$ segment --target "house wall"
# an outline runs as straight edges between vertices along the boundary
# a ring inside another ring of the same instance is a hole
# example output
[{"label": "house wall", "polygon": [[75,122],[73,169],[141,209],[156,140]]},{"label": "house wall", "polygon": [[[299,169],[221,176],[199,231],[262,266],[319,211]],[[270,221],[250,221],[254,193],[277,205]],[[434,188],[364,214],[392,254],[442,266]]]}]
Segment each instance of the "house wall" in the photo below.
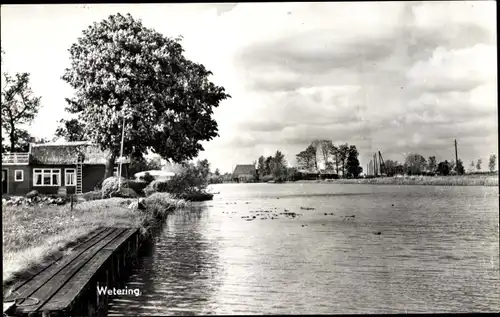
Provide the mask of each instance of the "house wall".
[{"label": "house wall", "polygon": [[[24,195],[28,193],[31,189],[32,178],[31,167],[28,165],[3,165],[2,170],[8,170],[7,177],[7,195]],[[15,181],[15,170],[23,170],[23,181]]]},{"label": "house wall", "polygon": [[[86,192],[93,191],[96,187],[100,187],[104,179],[105,171],[105,165],[84,165],[83,168],[82,175],[83,177],[82,192]],[[122,169],[123,167],[122,177],[127,178],[128,174],[128,164],[123,164]],[[116,164],[115,167],[119,167]],[[130,176],[133,178],[133,175]]]},{"label": "house wall", "polygon": [[[31,165],[30,179],[31,179],[30,185],[33,190],[37,190],[40,194],[55,195],[58,193],[59,187],[64,187],[65,181],[65,169],[76,169],[76,165]],[[33,169],[61,169],[61,186],[34,186]],[[75,193],[75,186],[66,186],[67,192],[69,194]]]},{"label": "house wall", "polygon": [[[65,169],[70,168],[76,169],[76,165],[3,165],[2,170],[8,170],[7,181],[7,195],[25,195],[32,190],[36,190],[42,194],[53,195],[58,194],[59,186],[34,186],[33,171],[35,169],[61,169],[61,186],[65,186]],[[82,191],[85,192],[93,191],[96,186],[100,186],[103,180],[105,171],[105,165],[84,165],[82,172],[83,178]],[[23,170],[24,174],[23,182],[15,182],[15,170]],[[75,193],[75,186],[66,186],[67,192],[69,194]],[[128,174],[128,164],[123,164],[123,174],[126,178]]]},{"label": "house wall", "polygon": [[250,174],[235,174],[237,175],[233,176],[233,179],[236,180],[244,182],[254,181],[256,177],[256,175]]},{"label": "house wall", "polygon": [[82,191],[83,193],[93,191],[96,187],[101,185],[105,174],[105,165],[87,165],[83,167],[82,176],[83,176]]}]

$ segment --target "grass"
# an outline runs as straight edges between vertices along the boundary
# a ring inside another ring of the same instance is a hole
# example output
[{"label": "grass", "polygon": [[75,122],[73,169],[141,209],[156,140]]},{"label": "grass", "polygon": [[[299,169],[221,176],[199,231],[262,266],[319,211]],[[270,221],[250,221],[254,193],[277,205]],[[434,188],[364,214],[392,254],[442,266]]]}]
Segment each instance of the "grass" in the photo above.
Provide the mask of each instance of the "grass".
[{"label": "grass", "polygon": [[136,199],[115,198],[87,201],[76,204],[72,211],[69,205],[59,206],[2,206],[3,241],[3,275],[4,295],[10,286],[16,279],[25,277],[34,273],[40,268],[47,265],[63,255],[71,252],[71,248],[93,231],[101,226],[112,227],[139,227],[144,235],[148,232],[149,227],[171,212],[186,205],[185,201],[172,199],[170,195],[165,193],[156,193],[144,199],[147,210],[134,210],[127,207]]},{"label": "grass", "polygon": [[417,176],[411,177],[407,176],[403,178],[385,177],[377,178],[355,179],[341,179],[317,181],[304,181],[307,182],[324,182],[336,184],[362,184],[385,185],[420,185],[443,186],[498,186],[498,175],[482,175],[477,175],[446,176]]}]

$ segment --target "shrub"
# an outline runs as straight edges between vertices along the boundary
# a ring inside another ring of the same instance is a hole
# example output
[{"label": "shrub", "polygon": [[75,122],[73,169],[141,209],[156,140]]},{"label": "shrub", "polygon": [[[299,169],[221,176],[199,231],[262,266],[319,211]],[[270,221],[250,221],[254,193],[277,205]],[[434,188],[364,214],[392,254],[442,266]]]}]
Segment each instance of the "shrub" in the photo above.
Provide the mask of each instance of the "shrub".
[{"label": "shrub", "polygon": [[192,201],[197,202],[212,200],[214,195],[214,194],[202,191],[194,191],[190,192],[176,195],[175,197],[181,199],[188,201]]},{"label": "shrub", "polygon": [[185,201],[176,199],[171,195],[167,193],[154,193],[143,201],[147,208],[147,211],[151,213],[156,217],[161,217],[178,208],[181,208],[187,205],[186,204]]},{"label": "shrub", "polygon": [[85,201],[101,199],[102,197],[102,192],[100,191],[90,191],[92,192],[87,192],[82,194],[81,196]]},{"label": "shrub", "polygon": [[28,193],[26,195],[27,198],[31,199],[40,195],[38,191],[37,190],[33,190]]},{"label": "shrub", "polygon": [[124,182],[123,187],[132,189],[138,194],[143,194],[144,192],[144,190],[148,185],[150,183],[143,181],[128,180]]},{"label": "shrub", "polygon": [[102,187],[102,185],[103,181],[101,180],[100,180],[95,184],[94,189],[94,191],[101,191]]},{"label": "shrub", "polygon": [[266,176],[262,176],[261,179],[262,182],[268,182],[275,179],[274,178],[272,175],[264,175]]},{"label": "shrub", "polygon": [[155,180],[145,187],[143,191],[146,196],[149,196],[154,193],[159,192],[169,192],[168,183],[170,182],[168,181]]},{"label": "shrub", "polygon": [[144,176],[140,179],[147,183],[146,184],[146,185],[149,184],[155,180],[154,176],[150,175],[147,171]]},{"label": "shrub", "polygon": [[137,198],[140,196],[131,188],[121,188],[120,190],[112,194],[114,197],[131,198]]},{"label": "shrub", "polygon": [[151,182],[150,184],[146,186],[143,190],[143,192],[145,196],[149,196],[155,193],[156,191],[153,186]]},{"label": "shrub", "polygon": [[[114,176],[105,179],[102,184],[102,188],[101,190],[103,198],[108,198],[113,196],[111,195],[114,195],[119,191],[119,187],[118,182],[119,184],[119,178]],[[121,180],[123,182],[127,181],[122,177]]]}]

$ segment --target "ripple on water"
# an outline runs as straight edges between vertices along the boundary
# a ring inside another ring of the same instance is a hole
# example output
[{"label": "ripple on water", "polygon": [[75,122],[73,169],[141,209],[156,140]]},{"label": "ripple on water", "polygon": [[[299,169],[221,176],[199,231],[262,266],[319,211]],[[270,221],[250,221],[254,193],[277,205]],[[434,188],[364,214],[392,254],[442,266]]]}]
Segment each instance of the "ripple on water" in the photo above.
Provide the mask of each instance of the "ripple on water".
[{"label": "ripple on water", "polygon": [[[271,185],[265,184],[218,185],[216,200],[187,212],[170,217],[150,256],[141,260],[140,266],[130,279],[128,288],[141,286],[144,296],[127,298],[126,302],[115,299],[110,304],[110,316],[124,314],[145,315],[228,314],[251,314],[364,313],[497,312],[500,308],[498,209],[498,189],[490,187],[441,188],[430,186],[379,186],[296,184]],[[246,221],[240,217],[268,210],[278,214],[283,211],[301,213],[300,219],[289,219],[281,215],[275,220]],[[355,215],[355,221],[344,221],[345,215]],[[301,205],[315,210],[300,210]]]}]

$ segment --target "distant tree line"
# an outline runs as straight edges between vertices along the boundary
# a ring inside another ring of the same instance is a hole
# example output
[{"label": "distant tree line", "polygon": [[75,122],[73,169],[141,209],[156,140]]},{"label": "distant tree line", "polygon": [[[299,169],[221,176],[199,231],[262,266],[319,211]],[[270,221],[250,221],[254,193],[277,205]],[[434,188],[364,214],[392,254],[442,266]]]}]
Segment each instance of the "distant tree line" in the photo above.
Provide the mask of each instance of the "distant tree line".
[{"label": "distant tree line", "polygon": [[319,167],[322,160],[325,171],[332,171],[338,176],[346,178],[357,178],[363,172],[358,159],[359,153],[355,145],[349,145],[348,143],[336,145],[330,140],[314,140],[307,148],[296,155],[298,168],[297,169],[322,174]]},{"label": "distant tree line", "polygon": [[[464,163],[459,158],[457,162],[450,160],[452,161],[445,160],[438,163],[435,156],[430,156],[427,160],[422,155],[415,153],[411,153],[406,156],[404,164],[397,161],[389,160],[384,161],[385,165],[385,171],[381,171],[388,176],[392,176],[400,174],[413,175],[440,175],[444,176],[453,175],[465,175]],[[491,155],[489,159],[489,171],[494,173],[496,166],[496,155]],[[482,159],[478,159],[477,162],[471,161],[471,167],[475,168],[478,173],[481,169]]]},{"label": "distant tree line", "polygon": [[[346,144],[335,146],[331,140],[313,140],[307,148],[296,155],[297,165],[289,168],[285,155],[280,151],[276,151],[274,155],[266,157],[261,155],[255,163],[256,167],[256,181],[268,182],[269,181],[281,182],[288,181],[294,181],[306,179],[312,175],[314,178],[319,177],[327,171],[330,176],[335,174],[335,178],[339,177],[357,178],[362,172],[358,158],[359,154],[355,146]],[[323,172],[320,168],[321,162],[324,167]]]}]

